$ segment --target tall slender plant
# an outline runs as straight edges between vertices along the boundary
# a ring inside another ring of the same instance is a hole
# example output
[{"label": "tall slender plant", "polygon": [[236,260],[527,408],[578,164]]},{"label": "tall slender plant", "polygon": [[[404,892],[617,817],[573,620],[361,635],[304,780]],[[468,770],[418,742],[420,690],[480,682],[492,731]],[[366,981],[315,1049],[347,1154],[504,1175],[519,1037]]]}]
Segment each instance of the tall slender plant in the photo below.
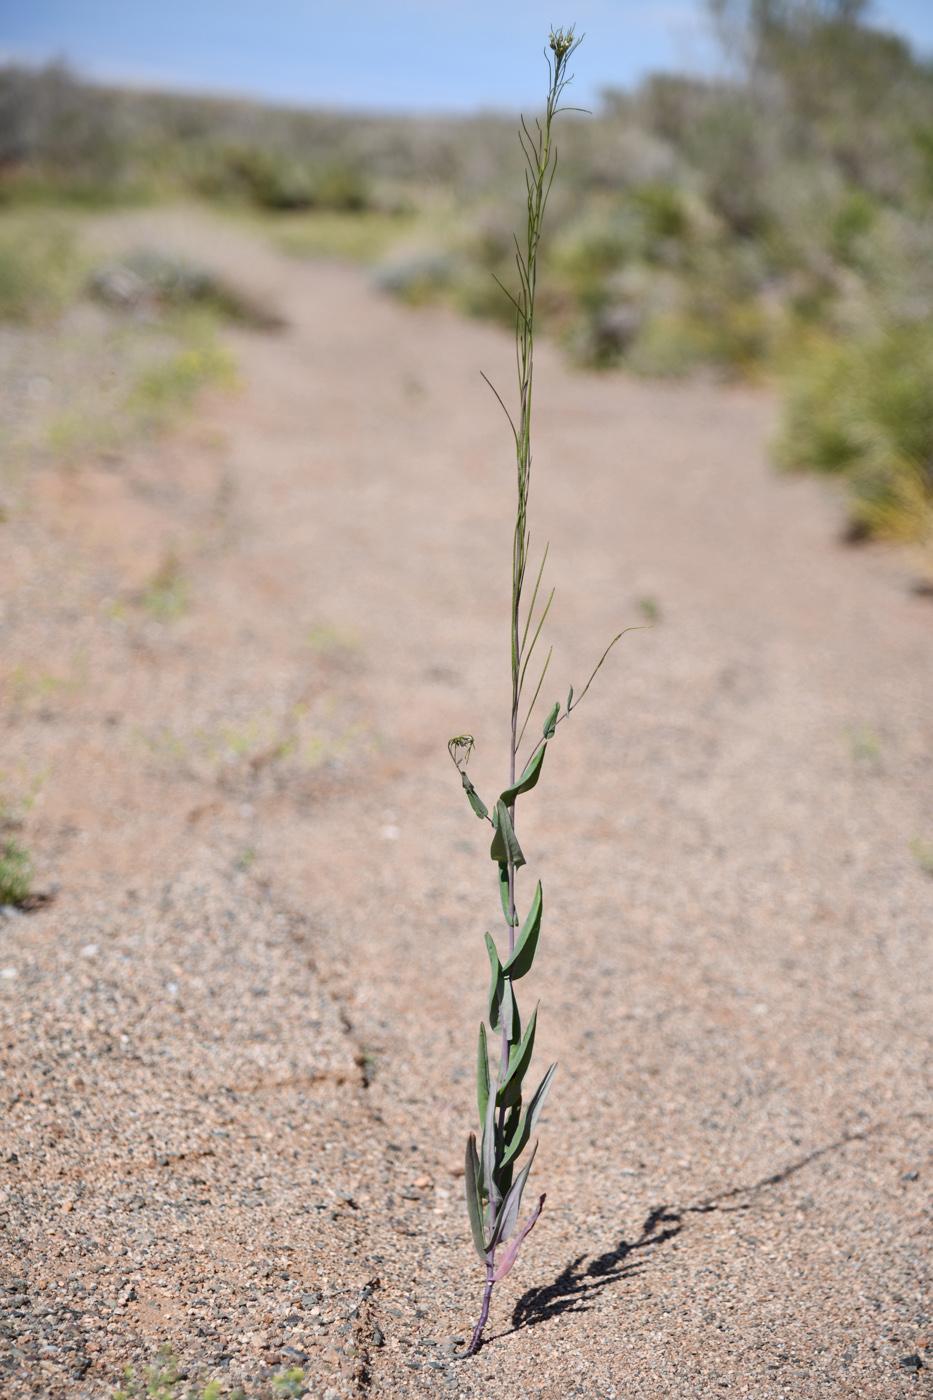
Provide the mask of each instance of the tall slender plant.
[{"label": "tall slender plant", "polygon": [[537,1006],[523,1032],[513,985],[530,971],[537,950],[543,911],[542,887],[539,880],[523,922],[518,918],[516,876],[526,861],[516,835],[517,798],[537,786],[547,747],[557,728],[582,699],[620,634],[609,644],[576,702],[572,685],[564,709],[559,701],[551,707],[537,741],[519,770],[518,753],[545,679],[552,652],[549,648],[530,704],[522,720],[526,676],[555,592],[537,607],[547,553],[545,548],[527,609],[522,605],[530,543],[527,517],[531,469],[531,423],[537,259],[545,209],[556,167],[556,151],[552,143],[552,124],[569,80],[568,63],[579,43],[572,29],[552,31],[546,51],[550,79],[545,114],[531,126],[522,119],[519,135],[526,163],[527,221],[524,245],[515,239],[519,288],[516,297],[506,292],[515,307],[518,405],[517,422],[493,387],[513,432],[517,472],[517,508],[512,550],[511,637],[511,715],[508,783],[490,812],[465,771],[475,741],[470,734],[451,738],[448,747],[474,813],[493,827],[490,855],[497,865],[502,908],[508,933],[508,955],[503,959],[491,934],[484,935],[492,972],[487,1016],[492,1033],[502,1036],[499,1063],[494,1080],[491,1075],[485,1023],[479,1029],[477,1091],[481,1128],[479,1148],[475,1132],[468,1136],[465,1166],[466,1199],[475,1247],[487,1273],[481,1312],[467,1352],[475,1352],[481,1344],[494,1284],[509,1274],[524,1239],[537,1221],[546,1198],[543,1194],[524,1224],[517,1229],[521,1200],[537,1147],[536,1141],[522,1167],[518,1160],[527,1148],[557,1068],[552,1064],[527,1102],[523,1099],[534,1048]]}]

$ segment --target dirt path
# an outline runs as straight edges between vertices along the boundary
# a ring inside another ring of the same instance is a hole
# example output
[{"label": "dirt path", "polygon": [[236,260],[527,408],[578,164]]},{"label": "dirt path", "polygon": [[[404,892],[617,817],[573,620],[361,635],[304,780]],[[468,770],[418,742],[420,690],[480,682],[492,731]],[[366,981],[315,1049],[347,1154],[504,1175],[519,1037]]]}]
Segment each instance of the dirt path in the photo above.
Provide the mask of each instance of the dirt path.
[{"label": "dirt path", "polygon": [[[490,1397],[910,1396],[927,1387],[933,1349],[930,1285],[930,881],[909,847],[933,839],[933,613],[896,555],[839,548],[833,506],[813,483],[775,478],[766,461],[771,400],[756,392],[573,375],[547,347],[539,357],[533,534],[551,543],[553,699],[580,684],[607,639],[653,606],[657,625],[626,637],[573,722],[561,728],[538,790],[521,811],[523,847],[546,892],[545,933],[528,996],[540,997],[537,1063],[560,1060],[532,1183],[549,1198],[521,1262],[496,1293],[489,1345],[469,1363],[452,1362],[450,1338],[467,1334],[481,1291],[456,1170],[475,1112],[471,1063],[488,973],[481,933],[498,927],[494,869],[444,750],[451,733],[475,733],[474,782],[487,796],[503,784],[512,469],[500,414],[478,372],[510,385],[511,345],[497,330],[391,304],[352,269],[285,262],[229,233],[211,237],[212,256],[281,307],[290,325],[281,335],[232,334],[243,383],[173,438],[68,475],[36,473],[24,512],[1,527],[0,680],[6,687],[3,769],[47,778],[23,833],[55,903],[0,923],[6,1104],[0,1234],[11,1306],[0,1357],[11,1395],[110,1395],[120,1368],[170,1341],[188,1371],[261,1396],[274,1372],[301,1361],[313,1396],[456,1394]],[[183,617],[159,620],[138,601],[146,580],[174,550],[191,599]],[[160,238],[197,238],[184,223],[163,223]]]}]

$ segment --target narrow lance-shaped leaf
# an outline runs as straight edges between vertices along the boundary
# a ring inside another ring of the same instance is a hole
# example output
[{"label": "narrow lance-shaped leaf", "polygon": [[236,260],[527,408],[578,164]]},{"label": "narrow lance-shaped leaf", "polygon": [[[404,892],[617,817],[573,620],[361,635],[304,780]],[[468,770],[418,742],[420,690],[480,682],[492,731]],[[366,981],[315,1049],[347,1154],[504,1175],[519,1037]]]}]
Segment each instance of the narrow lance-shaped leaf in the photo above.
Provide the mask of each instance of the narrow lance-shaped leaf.
[{"label": "narrow lance-shaped leaf", "polygon": [[490,1241],[490,1250],[499,1243],[507,1240],[514,1230],[520,1208],[521,1198],[537,1149],[536,1143],[528,1162],[510,1188],[502,1203]]},{"label": "narrow lance-shaped leaf", "polygon": [[540,585],[549,551],[549,542],[545,547],[539,571],[531,599],[520,649],[520,653],[524,653]]},{"label": "narrow lance-shaped leaf", "polygon": [[547,740],[551,739],[554,735],[556,728],[557,720],[560,710],[560,701],[554,703],[552,710],[549,713],[543,725],[543,737]]},{"label": "narrow lance-shaped leaf", "polygon": [[[520,1041],[522,1033],[520,1015],[514,989],[510,980],[506,978],[502,1007],[502,1024],[509,1048],[510,1053],[513,1046]],[[504,1064],[500,1062],[498,1083],[503,1080],[508,1069],[508,1063]]]},{"label": "narrow lance-shaped leaf", "polygon": [[490,934],[486,931],[485,940],[491,966],[491,982],[489,996],[489,1019],[492,1030],[496,1031],[501,1028],[502,1020],[502,1005],[505,989],[505,981],[495,943]]},{"label": "narrow lance-shaped leaf", "polygon": [[519,1038],[520,1032],[518,1028],[520,1024],[511,981],[503,975],[503,990],[501,1002],[501,1022],[504,1033],[510,1044]]},{"label": "narrow lance-shaped leaf", "polygon": [[494,821],[495,829],[490,852],[491,858],[501,863],[509,861],[517,868],[527,864],[514,832],[506,804],[500,798],[496,805]]},{"label": "narrow lance-shaped leaf", "polygon": [[477,1063],[477,1097],[480,1122],[484,1121],[490,1088],[489,1066],[485,1026],[481,1021],[479,1029],[479,1037]]},{"label": "narrow lance-shaped leaf", "polygon": [[508,1245],[502,1255],[493,1275],[493,1282],[498,1282],[508,1274],[516,1261],[521,1245],[534,1226],[541,1213],[546,1197],[546,1192],[540,1197],[537,1205],[521,1229]]},{"label": "narrow lance-shaped leaf", "polygon": [[497,1100],[499,1104],[508,1107],[521,1097],[521,1086],[530,1064],[533,1053],[537,1010],[537,1005],[519,1045],[514,1048],[510,1056],[508,1072],[504,1081],[497,1092]]},{"label": "narrow lance-shaped leaf", "polygon": [[479,1198],[477,1181],[479,1165],[475,1134],[471,1133],[467,1141],[465,1160],[465,1187],[467,1207],[470,1220],[473,1240],[477,1253],[483,1263],[487,1263],[487,1255],[481,1206]]},{"label": "narrow lance-shaped leaf", "polygon": [[487,1103],[487,1109],[483,1127],[481,1146],[481,1167],[482,1183],[480,1189],[481,1195],[485,1196],[490,1206],[497,1209],[501,1201],[501,1193],[498,1188],[495,1178],[496,1152],[496,1111],[495,1096],[491,1094]]},{"label": "narrow lance-shaped leaf", "polygon": [[462,784],[468,799],[473,810],[478,817],[482,819],[488,816],[488,809],[477,794],[474,786],[465,771],[461,771]]},{"label": "narrow lance-shaped leaf", "polygon": [[512,806],[517,796],[532,789],[537,783],[543,762],[546,749],[546,744],[539,748],[529,761],[517,782],[500,794],[500,800],[508,807]]},{"label": "narrow lance-shaped leaf", "polygon": [[503,912],[506,922],[512,926],[517,926],[519,922],[518,914],[510,917],[510,909],[508,863],[500,860],[498,873],[500,896]]},{"label": "narrow lance-shaped leaf", "polygon": [[553,654],[553,647],[550,647],[532,700],[518,736],[518,745],[520,746],[526,729],[529,722],[545,679],[551,658]]},{"label": "narrow lance-shaped leaf", "polygon": [[569,714],[571,708],[574,690],[572,684],[569,689],[566,708],[566,712]]},{"label": "narrow lance-shaped leaf", "polygon": [[508,1110],[503,1128],[499,1136],[498,1151],[500,1158],[497,1168],[497,1181],[502,1194],[506,1195],[512,1183],[515,1160],[504,1164],[501,1158],[503,1144],[510,1142],[516,1135],[521,1114],[521,1100]]},{"label": "narrow lance-shaped leaf", "polygon": [[518,1157],[524,1149],[529,1140],[545,1102],[557,1067],[556,1063],[551,1065],[531,1099],[521,1119],[517,1131],[509,1141],[500,1166],[504,1166]]},{"label": "narrow lance-shaped leaf", "polygon": [[520,979],[530,970],[536,953],[542,917],[542,886],[539,880],[529,913],[522,928],[514,952],[503,967],[504,975],[513,979]]}]

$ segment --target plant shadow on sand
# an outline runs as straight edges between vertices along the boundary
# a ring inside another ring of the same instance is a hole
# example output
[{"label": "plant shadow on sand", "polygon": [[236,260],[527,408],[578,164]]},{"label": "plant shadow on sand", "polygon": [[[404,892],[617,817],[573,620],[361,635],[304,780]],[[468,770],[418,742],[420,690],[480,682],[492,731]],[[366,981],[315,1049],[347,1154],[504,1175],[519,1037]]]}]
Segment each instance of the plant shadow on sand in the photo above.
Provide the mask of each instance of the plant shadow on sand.
[{"label": "plant shadow on sand", "polygon": [[565,1313],[586,1311],[590,1300],[608,1285],[640,1273],[648,1263],[647,1259],[635,1257],[637,1251],[660,1245],[674,1238],[683,1230],[682,1216],[663,1204],[651,1211],[643,1224],[640,1236],[633,1242],[621,1239],[616,1247],[593,1259],[584,1266],[587,1255],[581,1254],[567,1264],[551,1284],[529,1290],[518,1299],[512,1312],[512,1327],[501,1336],[532,1326]]},{"label": "plant shadow on sand", "polygon": [[637,1254],[669,1242],[681,1233],[689,1222],[686,1217],[720,1211],[737,1211],[748,1209],[751,1203],[738,1201],[739,1197],[752,1195],[782,1183],[820,1157],[841,1150],[850,1143],[864,1140],[884,1130],[889,1125],[881,1123],[865,1130],[847,1134],[806,1154],[776,1172],[748,1185],[737,1185],[688,1206],[662,1205],[652,1209],[645,1220],[638,1238],[631,1242],[621,1239],[616,1247],[585,1263],[588,1256],[584,1253],[568,1262],[552,1283],[526,1291],[517,1301],[512,1312],[511,1327],[488,1339],[488,1344],[523,1328],[532,1327],[563,1314],[587,1311],[593,1299],[606,1287],[644,1272],[650,1258]]}]

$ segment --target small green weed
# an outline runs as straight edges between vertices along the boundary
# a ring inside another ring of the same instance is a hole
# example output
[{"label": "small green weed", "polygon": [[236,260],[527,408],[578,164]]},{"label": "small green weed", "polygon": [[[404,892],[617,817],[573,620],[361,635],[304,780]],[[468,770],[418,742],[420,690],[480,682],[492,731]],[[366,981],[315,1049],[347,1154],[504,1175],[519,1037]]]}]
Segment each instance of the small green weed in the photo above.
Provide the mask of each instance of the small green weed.
[{"label": "small green weed", "polygon": [[85,657],[79,653],[73,660],[73,675],[69,677],[57,676],[47,672],[31,671],[22,664],[16,666],[9,676],[6,685],[7,695],[12,704],[21,707],[34,703],[42,703],[54,695],[70,694],[82,688],[87,682],[87,662]]},{"label": "small green weed", "polygon": [[124,1384],[113,1394],[113,1400],[219,1400],[221,1389],[219,1381],[212,1381],[203,1386],[196,1382],[182,1389],[185,1378],[179,1373],[179,1363],[170,1344],[163,1344],[159,1351],[156,1364],[145,1367],[145,1379],[137,1379],[131,1366],[124,1367]]},{"label": "small green weed", "polygon": [[30,892],[33,874],[33,870],[29,852],[13,838],[7,838],[0,846],[0,905],[17,905],[26,899]]},{"label": "small green weed", "polygon": [[21,760],[14,772],[0,770],[0,828],[21,826],[23,817],[33,808],[40,799],[42,789],[51,772],[51,765],[46,765],[30,776],[29,770]]},{"label": "small green weed", "polygon": [[250,848],[246,848],[239,852],[235,860],[235,865],[238,870],[242,872],[247,872],[256,860],[256,853],[254,849]]},{"label": "small green weed", "polygon": [[182,573],[177,555],[170,550],[147,584],[141,599],[143,608],[154,618],[161,621],[176,621],[187,611],[190,601],[189,586]]},{"label": "small green weed", "polygon": [[929,874],[933,876],[933,843],[923,841],[920,837],[916,837],[910,844],[911,852],[921,868]]},{"label": "small green weed", "polygon": [[172,428],[190,412],[199,394],[208,388],[234,389],[236,382],[234,358],[216,339],[217,315],[208,309],[167,313],[157,319],[107,317],[101,324],[67,329],[56,343],[49,371],[58,386],[53,411],[43,413],[24,429],[23,445],[28,449],[42,448],[61,464],[74,463]]},{"label": "small green weed", "polygon": [[188,346],[161,363],[141,372],[129,396],[128,407],[144,426],[151,430],[163,426],[178,413],[189,408],[200,391],[209,386],[232,388],[236,382],[235,363],[231,354],[208,338],[201,337],[202,343]]},{"label": "small green weed", "polygon": [[274,1376],[272,1380],[272,1387],[278,1400],[286,1400],[286,1397],[301,1397],[307,1394],[307,1387],[304,1370],[300,1367],[293,1367]]},{"label": "small green weed", "polygon": [[871,764],[876,763],[882,756],[882,746],[877,734],[868,726],[851,726],[846,731],[849,743],[851,755],[854,762]]},{"label": "small green weed", "polygon": [[328,764],[338,765],[350,754],[369,751],[379,743],[378,738],[362,725],[336,726],[328,714],[312,717],[306,705],[296,704],[282,717],[268,713],[183,734],[165,725],[152,734],[136,732],[135,739],[141,750],[161,764],[184,769],[218,781],[229,781],[237,776],[255,778],[264,770],[287,762],[298,772],[313,772]]},{"label": "small green weed", "polygon": [[118,417],[105,412],[98,413],[82,405],[67,409],[56,415],[49,421],[45,434],[46,447],[53,456],[66,462],[84,454],[101,453],[116,446],[121,441],[120,421]]},{"label": "small green weed", "polygon": [[339,628],[326,624],[317,624],[309,629],[306,635],[306,642],[310,650],[333,662],[349,662],[360,649],[361,643],[358,634],[351,629]]},{"label": "small green weed", "polygon": [[647,624],[653,624],[661,619],[661,608],[659,600],[655,596],[647,595],[637,599],[637,608]]}]

